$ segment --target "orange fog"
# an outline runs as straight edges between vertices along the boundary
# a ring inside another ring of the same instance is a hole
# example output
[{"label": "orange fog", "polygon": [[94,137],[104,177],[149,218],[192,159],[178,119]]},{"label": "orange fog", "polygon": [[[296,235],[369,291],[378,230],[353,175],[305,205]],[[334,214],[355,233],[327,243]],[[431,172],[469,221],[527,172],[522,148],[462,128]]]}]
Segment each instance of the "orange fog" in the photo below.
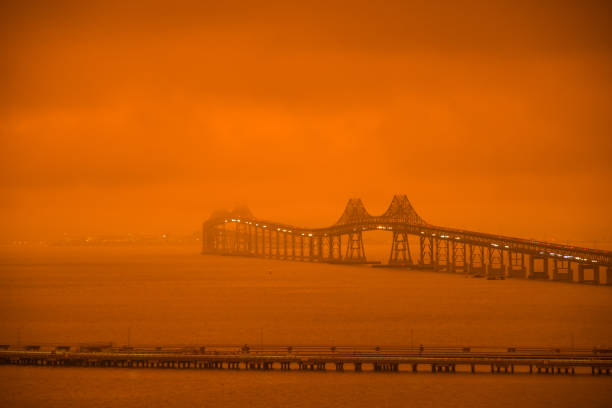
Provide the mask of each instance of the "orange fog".
[{"label": "orange fog", "polygon": [[225,7],[205,2],[145,3],[126,6],[119,2],[31,2],[0,5],[2,40],[0,127],[2,177],[0,181],[2,241],[54,239],[64,234],[193,233],[213,210],[246,203],[257,217],[308,226],[324,226],[335,222],[349,197],[361,197],[371,214],[382,213],[395,193],[406,193],[421,216],[429,223],[521,237],[582,243],[586,246],[611,247],[612,153],[611,121],[612,69],[610,7],[604,2],[512,2],[505,6],[481,2],[455,2],[445,7],[419,2],[385,2],[378,7],[370,2],[315,2],[307,6],[229,2]]}]

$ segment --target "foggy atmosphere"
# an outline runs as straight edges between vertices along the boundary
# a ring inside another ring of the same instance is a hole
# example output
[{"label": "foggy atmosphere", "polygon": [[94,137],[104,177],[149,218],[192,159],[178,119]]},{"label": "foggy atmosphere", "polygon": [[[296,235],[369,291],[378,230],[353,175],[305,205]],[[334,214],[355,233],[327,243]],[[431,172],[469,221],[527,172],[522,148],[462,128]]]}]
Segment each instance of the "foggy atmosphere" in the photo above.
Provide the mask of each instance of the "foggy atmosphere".
[{"label": "foggy atmosphere", "polygon": [[0,195],[0,405],[9,407],[138,406],[491,406],[609,406],[612,401],[612,161],[612,44],[610,3],[603,1],[403,1],[369,2],[25,1],[1,3]]}]

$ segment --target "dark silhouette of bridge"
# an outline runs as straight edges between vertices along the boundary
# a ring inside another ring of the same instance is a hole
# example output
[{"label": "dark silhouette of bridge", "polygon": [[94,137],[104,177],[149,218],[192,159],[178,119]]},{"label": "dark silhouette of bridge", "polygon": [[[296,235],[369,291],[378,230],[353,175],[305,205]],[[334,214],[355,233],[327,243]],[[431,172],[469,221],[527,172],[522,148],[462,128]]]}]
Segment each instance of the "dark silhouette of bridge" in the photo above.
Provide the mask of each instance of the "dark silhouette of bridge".
[{"label": "dark silhouette of bridge", "polygon": [[[387,210],[380,216],[370,215],[360,199],[350,199],[337,223],[325,228],[305,228],[256,218],[247,207],[239,207],[232,211],[216,211],[203,225],[203,254],[214,254],[267,257],[276,259],[338,263],[363,264],[371,263],[366,258],[363,237],[365,231],[379,230],[392,232],[392,242],[388,266],[417,268],[468,274],[489,279],[524,278],[600,284],[600,270],[605,271],[607,284],[612,284],[612,251],[600,250],[470,231],[432,225],[423,220],[413,208],[406,195],[395,195]],[[414,260],[410,248],[409,239],[410,235],[419,237],[418,259]]]},{"label": "dark silhouette of bridge", "polygon": [[334,368],[340,372],[351,369],[358,372],[367,370],[377,372],[410,372],[429,371],[436,373],[481,373],[490,370],[490,374],[501,373],[507,374],[516,373],[571,375],[578,374],[609,375],[612,368],[612,350],[604,348],[504,347],[482,347],[382,346],[261,345],[255,346],[239,345],[114,347],[110,344],[106,346],[101,344],[71,346],[66,344],[53,346],[28,345],[24,347],[7,345],[0,345],[0,365],[17,365],[65,367],[92,367],[181,369],[274,370],[296,370],[323,371]]}]

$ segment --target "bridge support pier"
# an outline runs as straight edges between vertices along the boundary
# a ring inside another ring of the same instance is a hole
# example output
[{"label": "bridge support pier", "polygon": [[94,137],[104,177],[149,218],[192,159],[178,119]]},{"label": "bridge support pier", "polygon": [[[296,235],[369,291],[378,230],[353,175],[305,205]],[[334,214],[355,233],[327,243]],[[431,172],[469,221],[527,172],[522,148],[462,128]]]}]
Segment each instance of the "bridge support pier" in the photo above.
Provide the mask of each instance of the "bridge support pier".
[{"label": "bridge support pier", "polygon": [[467,245],[463,242],[453,240],[451,243],[451,259],[450,266],[451,272],[460,273],[467,273],[467,261],[466,257]]},{"label": "bridge support pier", "polygon": [[317,242],[317,258],[319,262],[322,262],[324,257],[323,254],[323,236],[319,236]]},{"label": "bridge support pier", "polygon": [[[599,277],[599,269],[597,265],[593,263],[589,264],[581,263],[578,266],[578,282],[581,283],[600,284]],[[593,279],[585,279],[585,271],[589,271],[592,270],[593,275]],[[610,268],[607,269],[610,270]]]},{"label": "bridge support pier", "polygon": [[489,247],[488,252],[487,279],[491,280],[500,279],[505,279],[505,268],[503,256],[503,250],[498,247]]},{"label": "bridge support pier", "polygon": [[[549,279],[548,270],[548,257],[545,255],[538,255],[532,254],[529,258],[529,279],[542,279],[547,280]],[[537,262],[539,264],[541,260],[542,267],[542,271],[536,271]]]},{"label": "bridge support pier", "polygon": [[434,261],[433,238],[430,236],[426,236],[424,232],[421,232],[419,239],[419,264],[421,268],[429,267],[432,268],[434,267]]},{"label": "bridge support pier", "polygon": [[408,239],[408,234],[405,232],[393,231],[393,235],[392,246],[390,255],[389,260],[389,264],[398,265],[411,265],[413,264],[410,252],[409,244]]},{"label": "bridge support pier", "polygon": [[309,261],[313,261],[314,260],[314,256],[313,251],[314,253],[313,237],[311,236],[309,236],[308,241],[308,259]]},{"label": "bridge support pier", "polygon": [[288,258],[288,252],[287,233],[285,232],[283,232],[283,259],[287,260]]},{"label": "bridge support pier", "polygon": [[526,278],[525,257],[524,253],[520,252],[514,252],[510,249],[508,252],[509,263],[508,268],[508,276],[511,278]]},{"label": "bridge support pier", "polygon": [[354,230],[348,234],[348,243],[346,252],[345,257],[345,261],[359,263],[363,262],[367,262],[364,249],[362,234],[362,230]]},{"label": "bridge support pier", "polygon": [[553,266],[553,281],[565,281],[572,282],[572,275],[571,262],[566,260],[554,259]]},{"label": "bridge support pier", "polygon": [[272,258],[272,231],[268,229],[268,257],[271,258]]},{"label": "bridge support pier", "polygon": [[301,261],[303,261],[304,255],[304,249],[303,240],[303,236],[299,235],[301,236],[298,236],[299,242],[299,254],[298,259]]},{"label": "bridge support pier", "polygon": [[468,273],[477,276],[484,276],[486,271],[485,259],[484,254],[484,247],[471,245],[470,247],[468,261]]},{"label": "bridge support pier", "polygon": [[280,259],[280,233],[277,228],[275,235],[275,257],[276,259]]},{"label": "bridge support pier", "polygon": [[434,246],[435,250],[434,255],[435,262],[434,263],[434,271],[443,271],[450,272],[450,245],[448,239],[441,239],[436,237],[434,240]]}]

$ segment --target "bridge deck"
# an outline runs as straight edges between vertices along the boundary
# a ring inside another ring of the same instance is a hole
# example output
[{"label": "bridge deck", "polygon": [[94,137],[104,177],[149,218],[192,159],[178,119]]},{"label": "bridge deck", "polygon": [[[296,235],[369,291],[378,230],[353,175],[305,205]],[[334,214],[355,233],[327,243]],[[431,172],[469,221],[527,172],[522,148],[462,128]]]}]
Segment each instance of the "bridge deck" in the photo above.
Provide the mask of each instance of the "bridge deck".
[{"label": "bridge deck", "polygon": [[489,371],[493,373],[512,373],[516,372],[531,373],[609,375],[612,368],[612,349],[584,348],[574,349],[513,347],[505,348],[475,347],[394,347],[308,346],[284,347],[279,346],[251,347],[230,346],[184,347],[114,347],[81,345],[77,346],[28,346],[18,348],[3,345],[0,351],[0,364],[51,366],[206,369],[289,370],[293,369],[322,371],[331,368],[343,372],[345,368],[357,371],[409,371],[416,372],[420,369],[433,372],[478,372]]}]

